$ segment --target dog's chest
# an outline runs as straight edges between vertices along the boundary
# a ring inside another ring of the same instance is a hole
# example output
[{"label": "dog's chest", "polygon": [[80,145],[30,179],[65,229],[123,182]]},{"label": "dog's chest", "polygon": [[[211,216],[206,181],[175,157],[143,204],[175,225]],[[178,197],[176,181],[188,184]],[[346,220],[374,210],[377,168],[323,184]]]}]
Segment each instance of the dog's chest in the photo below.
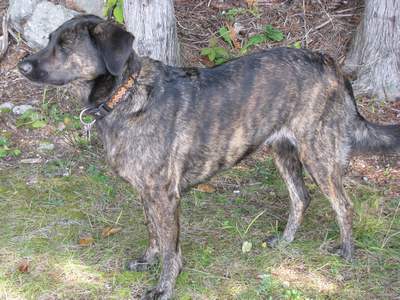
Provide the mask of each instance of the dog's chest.
[{"label": "dog's chest", "polygon": [[106,154],[107,161],[117,174],[138,188],[150,184],[158,178],[163,176],[163,170],[167,167],[168,154],[168,142],[159,132],[155,126],[156,122],[129,122],[129,119],[125,119],[120,115],[120,120],[101,124],[98,126],[100,134]]}]

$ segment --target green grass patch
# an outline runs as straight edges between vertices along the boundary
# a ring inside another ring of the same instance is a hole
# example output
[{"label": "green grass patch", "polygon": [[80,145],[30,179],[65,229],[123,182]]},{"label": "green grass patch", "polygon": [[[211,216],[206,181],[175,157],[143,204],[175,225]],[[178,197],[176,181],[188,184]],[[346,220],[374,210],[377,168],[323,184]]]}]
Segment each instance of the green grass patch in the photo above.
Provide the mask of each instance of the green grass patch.
[{"label": "green grass patch", "polygon": [[[271,160],[265,159],[250,166],[232,169],[217,177],[218,187],[216,193],[204,193],[192,190],[182,199],[181,238],[186,265],[177,282],[176,299],[358,299],[362,298],[387,299],[395,296],[400,287],[398,272],[400,264],[400,234],[399,199],[387,198],[384,193],[369,186],[349,186],[347,190],[355,205],[354,232],[357,248],[355,261],[349,264],[326,250],[335,245],[339,236],[334,214],[327,200],[309,179],[307,183],[312,195],[312,201],[302,226],[292,244],[284,248],[270,249],[263,246],[263,239],[270,234],[281,233],[285,226],[288,212],[288,193]],[[0,171],[0,223],[0,298],[31,299],[47,298],[72,299],[136,299],[148,287],[156,283],[160,270],[159,266],[143,273],[125,271],[126,260],[139,256],[147,244],[147,233],[142,215],[142,209],[135,191],[127,184],[109,173],[107,167],[96,162],[78,167],[83,161],[57,160],[37,167],[28,166]],[[120,226],[123,230],[104,239],[100,233],[107,226]],[[82,235],[90,235],[95,241],[88,246],[81,246],[78,241]],[[243,241],[252,242],[251,250],[245,253],[241,250]],[[28,272],[21,272],[18,268],[22,261],[28,261]],[[32,185],[32,175],[36,179]]]}]

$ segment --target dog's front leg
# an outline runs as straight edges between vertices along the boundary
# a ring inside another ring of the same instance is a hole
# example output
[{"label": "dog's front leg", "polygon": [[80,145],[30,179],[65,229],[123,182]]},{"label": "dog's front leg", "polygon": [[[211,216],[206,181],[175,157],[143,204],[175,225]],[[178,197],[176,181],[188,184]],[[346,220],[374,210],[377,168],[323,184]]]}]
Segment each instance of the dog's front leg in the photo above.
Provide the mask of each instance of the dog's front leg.
[{"label": "dog's front leg", "polygon": [[137,259],[132,260],[128,262],[127,267],[129,270],[138,272],[147,270],[153,265],[157,262],[158,257],[159,253],[158,238],[157,234],[156,225],[149,217],[149,195],[143,195],[141,196],[144,212],[145,222],[147,226],[149,238],[148,242],[148,246],[143,255]]},{"label": "dog's front leg", "polygon": [[157,233],[158,246],[160,251],[160,255],[162,260],[162,270],[158,285],[148,291],[143,295],[142,299],[171,299],[177,276],[178,276],[182,268],[182,260],[181,251],[179,243],[179,199],[166,191],[152,191],[147,199],[143,199],[146,203],[148,212],[147,217],[149,218],[149,222],[154,225],[154,228]]}]

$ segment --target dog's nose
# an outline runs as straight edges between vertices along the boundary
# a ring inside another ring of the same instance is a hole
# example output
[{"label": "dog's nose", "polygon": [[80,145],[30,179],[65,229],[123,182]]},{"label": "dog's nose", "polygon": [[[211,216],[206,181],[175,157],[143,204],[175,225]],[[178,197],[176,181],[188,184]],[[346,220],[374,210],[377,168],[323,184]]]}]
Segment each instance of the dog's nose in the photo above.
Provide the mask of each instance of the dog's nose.
[{"label": "dog's nose", "polygon": [[19,69],[22,74],[26,75],[32,72],[33,67],[32,63],[31,63],[27,61],[23,61],[19,63],[18,66]]}]

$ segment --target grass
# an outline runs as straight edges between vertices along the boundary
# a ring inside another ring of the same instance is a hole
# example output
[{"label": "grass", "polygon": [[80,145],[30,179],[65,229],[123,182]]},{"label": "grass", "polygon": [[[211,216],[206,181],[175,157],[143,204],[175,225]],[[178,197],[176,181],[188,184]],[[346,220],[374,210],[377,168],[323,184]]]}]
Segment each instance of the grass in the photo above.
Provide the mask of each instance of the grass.
[{"label": "grass", "polygon": [[[347,189],[355,205],[354,233],[357,247],[355,262],[349,264],[327,251],[337,243],[339,232],[332,209],[313,183],[306,182],[312,194],[312,203],[295,241],[285,248],[271,249],[264,247],[263,241],[266,236],[282,231],[287,220],[288,192],[269,158],[243,164],[213,179],[217,192],[207,194],[192,189],[182,200],[182,221],[181,239],[185,260],[185,267],[178,279],[175,299],[394,299],[400,292],[400,234],[399,199],[386,197],[385,192],[370,186],[350,184]],[[0,299],[136,299],[149,286],[155,284],[160,270],[158,266],[148,272],[140,273],[124,271],[125,260],[139,255],[146,246],[147,233],[143,223],[142,210],[135,191],[126,183],[110,174],[100,160],[89,160],[76,155],[62,160],[55,160],[43,165],[27,166],[0,171],[0,252]],[[102,237],[102,230],[108,226],[120,226],[122,230],[114,235]],[[83,234],[94,238],[94,243],[88,246],[81,246],[78,241]],[[243,240],[253,243],[250,252],[242,253]],[[25,261],[29,265],[27,273],[17,269]]]}]

